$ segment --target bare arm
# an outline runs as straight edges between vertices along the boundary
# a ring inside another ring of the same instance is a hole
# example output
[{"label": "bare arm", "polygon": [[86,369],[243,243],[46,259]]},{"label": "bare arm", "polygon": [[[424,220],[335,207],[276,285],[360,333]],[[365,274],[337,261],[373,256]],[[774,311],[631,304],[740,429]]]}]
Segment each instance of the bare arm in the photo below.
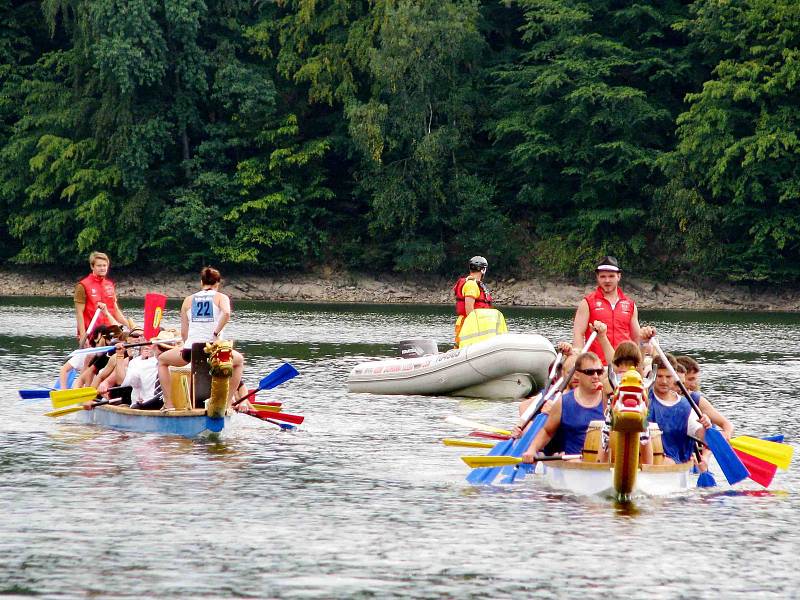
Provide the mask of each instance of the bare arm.
[{"label": "bare arm", "polygon": [[631,340],[638,345],[641,339],[641,330],[638,318],[638,307],[634,305],[634,311],[631,320],[630,326]]},{"label": "bare arm", "polygon": [[188,315],[190,308],[190,297],[186,297],[183,302],[181,309],[181,336],[185,343],[188,337],[189,325],[189,315]]},{"label": "bare arm", "polygon": [[733,436],[734,427],[732,423],[725,417],[703,396],[698,403],[698,406],[703,414],[708,415],[712,423],[718,425],[722,430],[726,438],[729,439]]},{"label": "bare arm", "polygon": [[231,311],[230,300],[228,296],[219,292],[216,297],[221,314],[216,331],[217,335],[223,330],[226,324],[230,321]]},{"label": "bare arm", "polygon": [[562,407],[561,397],[552,407],[546,423],[534,438],[528,448],[523,455],[523,459],[527,462],[532,462],[533,458],[541,449],[545,447],[556,433],[561,421],[561,405]]},{"label": "bare arm", "polygon": [[614,349],[607,336],[607,326],[603,321],[595,320],[590,326],[593,330],[597,332],[597,340],[600,344],[602,349],[606,364],[612,364],[614,353]]},{"label": "bare arm", "polygon": [[585,332],[588,326],[589,320],[589,306],[586,300],[584,298],[579,304],[574,318],[573,329],[573,347],[578,348],[583,348],[585,343]]},{"label": "bare arm", "polygon": [[126,324],[132,329],[134,325],[132,320],[127,318],[122,312],[118,300],[115,295],[114,304],[114,309],[111,313],[113,317],[117,320],[119,324]]}]

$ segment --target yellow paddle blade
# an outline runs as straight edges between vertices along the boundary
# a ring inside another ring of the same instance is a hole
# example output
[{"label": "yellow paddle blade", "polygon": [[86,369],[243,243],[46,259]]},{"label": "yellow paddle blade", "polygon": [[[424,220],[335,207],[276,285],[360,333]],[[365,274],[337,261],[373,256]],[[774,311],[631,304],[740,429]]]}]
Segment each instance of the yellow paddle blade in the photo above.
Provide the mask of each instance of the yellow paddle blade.
[{"label": "yellow paddle blade", "polygon": [[260,411],[266,411],[281,412],[281,407],[279,406],[255,403],[251,403],[253,410]]},{"label": "yellow paddle blade", "polygon": [[91,386],[85,388],[81,388],[65,390],[55,390],[50,392],[51,401],[53,408],[60,408],[71,405],[83,403],[94,399],[97,395],[97,390]]},{"label": "yellow paddle blade", "polygon": [[70,406],[63,408],[58,409],[45,413],[45,416],[54,417],[62,416],[68,414],[79,411],[84,410],[83,405],[79,405],[75,406]]},{"label": "yellow paddle blade", "polygon": [[470,420],[452,415],[446,417],[445,421],[449,423],[469,428],[492,433],[496,433],[502,435],[511,435],[510,431],[494,427],[481,422]]},{"label": "yellow paddle blade", "polygon": [[462,456],[461,459],[471,468],[494,467],[499,467],[520,464],[523,460],[517,457],[498,455],[496,456],[484,455],[478,456]]},{"label": "yellow paddle blade", "polygon": [[760,439],[748,436],[739,436],[730,440],[731,446],[740,451],[751,455],[773,464],[782,469],[788,470],[793,454],[793,447],[788,444],[774,442]]},{"label": "yellow paddle blade", "polygon": [[465,439],[445,438],[441,442],[447,446],[471,447],[476,448],[491,448],[495,446],[496,442],[491,442],[472,439],[467,440]]}]

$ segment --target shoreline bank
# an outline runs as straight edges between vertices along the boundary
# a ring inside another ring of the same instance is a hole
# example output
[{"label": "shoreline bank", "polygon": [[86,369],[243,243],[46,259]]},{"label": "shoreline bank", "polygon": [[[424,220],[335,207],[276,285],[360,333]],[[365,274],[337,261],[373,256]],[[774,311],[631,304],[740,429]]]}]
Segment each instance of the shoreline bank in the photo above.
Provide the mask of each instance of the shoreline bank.
[{"label": "shoreline bank", "polygon": [[[225,278],[223,289],[234,299],[305,302],[452,305],[453,301],[451,289],[453,282],[437,277],[412,278],[393,275],[342,274],[331,272],[292,274],[277,277],[237,274]],[[624,276],[620,286],[642,309],[800,312],[800,290],[761,291],[742,286],[719,284],[692,288],[673,283],[665,284]],[[486,280],[499,308],[507,306],[555,308],[574,308],[580,299],[595,288],[588,278],[584,285],[551,279],[497,280],[490,277]],[[23,270],[0,269],[0,295],[8,296],[72,297],[75,283],[80,274],[64,273],[49,273],[39,269]],[[165,273],[145,274],[113,269],[110,277],[115,281],[119,298],[142,297],[149,292],[158,292],[173,298],[182,298],[198,289],[198,275]]]}]

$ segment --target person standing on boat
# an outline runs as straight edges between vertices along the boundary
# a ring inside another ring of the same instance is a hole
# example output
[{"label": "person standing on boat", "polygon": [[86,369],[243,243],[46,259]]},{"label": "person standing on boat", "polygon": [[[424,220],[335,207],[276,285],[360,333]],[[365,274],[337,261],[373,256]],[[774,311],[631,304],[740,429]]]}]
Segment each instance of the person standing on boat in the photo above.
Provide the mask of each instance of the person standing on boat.
[{"label": "person standing on boat", "polygon": [[583,448],[587,430],[591,421],[605,420],[602,376],[605,370],[599,357],[590,351],[578,356],[576,360],[576,377],[578,381],[577,387],[565,394],[553,404],[546,422],[522,456],[523,462],[534,463],[534,457],[555,438],[556,444],[566,454],[580,454]]},{"label": "person standing on boat", "polygon": [[476,308],[491,308],[493,303],[491,294],[482,280],[488,268],[488,262],[483,256],[473,256],[468,263],[469,275],[459,278],[452,288],[455,296],[457,318],[455,326],[455,348],[460,347],[460,333],[464,319]]},{"label": "person standing on boat", "polygon": [[[623,341],[630,340],[639,345],[641,334],[638,318],[638,309],[633,301],[625,295],[619,285],[622,272],[616,259],[610,255],[601,260],[596,269],[597,289],[581,301],[575,314],[573,326],[573,346],[582,349],[586,338],[591,334],[590,322],[601,321],[607,325],[607,336],[614,349]],[[589,350],[600,356],[604,366],[607,362],[600,343],[596,340]]]},{"label": "person standing on boat", "polygon": [[[649,413],[648,418],[651,423],[657,423],[662,432],[662,441],[666,461],[677,463],[685,463],[692,459],[696,440],[703,441],[705,436],[705,429],[711,428],[711,420],[705,413],[698,420],[688,400],[676,393],[673,386],[674,380],[670,371],[658,355],[652,363],[656,374],[655,380],[649,394]],[[671,354],[665,356],[675,370],[677,363]]]},{"label": "person standing on boat", "polygon": [[81,346],[85,341],[88,328],[97,310],[101,311],[98,319],[95,323],[95,327],[102,325],[127,324],[131,330],[134,326],[133,322],[124,315],[118,305],[115,286],[112,280],[107,277],[110,266],[110,258],[105,254],[94,250],[89,257],[91,273],[79,281],[76,285],[74,293],[74,299],[77,328],[77,337]]},{"label": "person standing on boat", "polygon": [[[182,349],[176,348],[159,355],[158,371],[164,397],[164,410],[174,410],[170,397],[170,366],[182,367],[191,362],[191,351],[193,343],[208,343],[224,339],[224,329],[231,317],[231,305],[230,298],[219,291],[221,276],[219,270],[206,266],[201,272],[201,290],[184,299],[181,309],[181,336],[184,341]],[[243,355],[234,350],[232,354],[233,373],[228,386],[232,395],[237,389],[241,378],[243,366]]]}]

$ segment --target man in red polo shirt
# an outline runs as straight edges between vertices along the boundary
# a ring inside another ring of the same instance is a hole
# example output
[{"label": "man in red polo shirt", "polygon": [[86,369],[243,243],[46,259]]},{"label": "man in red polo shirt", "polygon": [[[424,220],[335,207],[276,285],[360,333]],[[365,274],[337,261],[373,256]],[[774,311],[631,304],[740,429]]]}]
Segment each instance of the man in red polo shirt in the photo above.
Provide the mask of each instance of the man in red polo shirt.
[{"label": "man in red polo shirt", "polygon": [[74,298],[77,327],[77,337],[80,344],[85,340],[87,331],[97,309],[101,310],[100,315],[94,326],[115,324],[113,320],[120,324],[126,324],[133,329],[133,324],[131,320],[125,317],[118,305],[114,283],[107,276],[110,265],[110,261],[107,255],[101,252],[93,251],[88,258],[92,272],[77,283],[75,289]]},{"label": "man in red polo shirt", "polygon": [[[641,334],[638,318],[638,310],[633,300],[629,299],[619,287],[622,272],[615,257],[605,256],[596,269],[597,289],[581,301],[575,315],[573,327],[573,346],[581,349],[591,332],[589,324],[599,320],[607,325],[607,338],[615,349],[622,341],[630,340],[637,344],[640,342]],[[604,353],[598,341],[594,341],[591,350],[600,357],[605,365]]]}]

